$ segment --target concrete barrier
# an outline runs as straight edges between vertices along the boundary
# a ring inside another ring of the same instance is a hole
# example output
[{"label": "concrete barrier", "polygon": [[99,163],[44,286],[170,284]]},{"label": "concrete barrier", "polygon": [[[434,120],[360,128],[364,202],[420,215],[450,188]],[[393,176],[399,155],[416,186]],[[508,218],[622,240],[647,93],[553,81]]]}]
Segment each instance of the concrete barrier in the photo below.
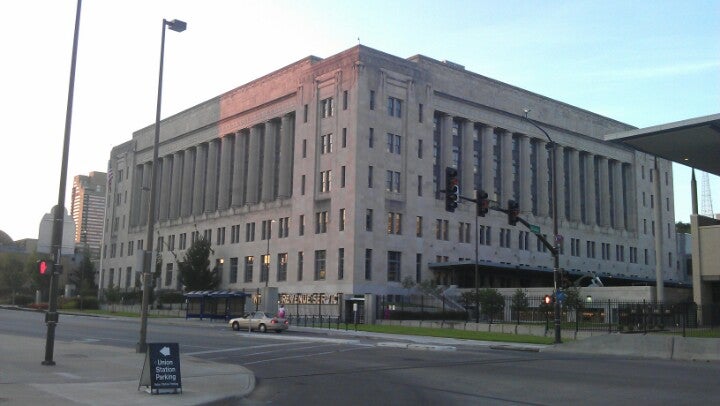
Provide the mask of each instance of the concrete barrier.
[{"label": "concrete barrier", "polygon": [[675,337],[673,353],[673,359],[682,360],[705,361],[720,361],[720,339],[685,337]]}]

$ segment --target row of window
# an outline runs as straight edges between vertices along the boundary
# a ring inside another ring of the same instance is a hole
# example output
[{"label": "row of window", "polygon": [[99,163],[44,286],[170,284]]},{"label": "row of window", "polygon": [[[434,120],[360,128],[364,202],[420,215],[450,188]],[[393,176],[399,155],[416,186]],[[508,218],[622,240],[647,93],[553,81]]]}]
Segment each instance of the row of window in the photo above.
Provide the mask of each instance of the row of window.
[{"label": "row of window", "polygon": [[[402,110],[403,100],[395,97],[387,97],[387,114],[392,117],[402,118]],[[319,110],[321,118],[329,118],[335,115],[334,105],[335,105],[333,96],[320,100]],[[347,111],[349,99],[349,94],[347,90],[342,93],[342,109]],[[375,91],[370,90],[369,106],[370,110],[375,110]],[[307,124],[309,113],[309,105],[305,103],[303,111],[303,122]],[[422,122],[422,104],[420,104],[420,122]]]}]

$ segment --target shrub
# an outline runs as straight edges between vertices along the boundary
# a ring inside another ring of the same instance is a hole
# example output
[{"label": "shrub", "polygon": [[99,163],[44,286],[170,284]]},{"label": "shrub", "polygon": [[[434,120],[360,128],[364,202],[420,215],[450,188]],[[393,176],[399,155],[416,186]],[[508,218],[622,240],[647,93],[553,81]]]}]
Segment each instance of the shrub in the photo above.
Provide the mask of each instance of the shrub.
[{"label": "shrub", "polygon": [[159,302],[168,304],[173,303],[184,303],[185,298],[182,292],[174,291],[164,291],[159,293]]},{"label": "shrub", "polygon": [[34,302],[34,297],[30,295],[16,295],[14,301],[15,299],[15,305],[22,306],[26,306]]}]

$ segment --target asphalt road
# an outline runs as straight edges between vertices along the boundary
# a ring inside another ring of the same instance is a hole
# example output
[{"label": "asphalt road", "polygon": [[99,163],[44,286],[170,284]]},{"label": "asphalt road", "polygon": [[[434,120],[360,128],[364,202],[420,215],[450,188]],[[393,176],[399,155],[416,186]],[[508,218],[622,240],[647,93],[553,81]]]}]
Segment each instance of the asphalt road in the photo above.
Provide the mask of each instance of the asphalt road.
[{"label": "asphalt road", "polygon": [[[246,405],[309,405],[314,404],[379,405],[500,405],[617,404],[652,405],[715,404],[720,398],[720,364],[551,353],[495,350],[474,345],[455,345],[452,351],[421,351],[392,347],[387,343],[403,341],[402,337],[385,339],[354,337],[346,339],[330,338],[325,335],[290,331],[281,334],[234,332],[221,322],[185,322],[181,319],[172,324],[159,324],[150,319],[148,329],[148,342],[179,342],[182,353],[210,361],[239,364],[253,371],[257,379],[256,390],[239,404]],[[134,348],[139,335],[139,320],[62,315],[56,333],[56,340],[75,341]],[[44,337],[46,331],[42,313],[0,310],[0,329],[7,334]]]}]

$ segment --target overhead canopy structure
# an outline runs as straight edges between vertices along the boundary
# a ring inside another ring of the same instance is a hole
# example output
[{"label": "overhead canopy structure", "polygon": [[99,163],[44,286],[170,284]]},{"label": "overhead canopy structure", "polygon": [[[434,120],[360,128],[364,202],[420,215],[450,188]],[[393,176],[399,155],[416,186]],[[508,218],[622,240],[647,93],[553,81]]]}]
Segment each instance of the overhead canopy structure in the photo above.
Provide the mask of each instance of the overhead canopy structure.
[{"label": "overhead canopy structure", "polygon": [[720,177],[720,113],[666,124],[607,135],[605,140],[628,145],[635,149],[678,163],[686,165]]}]

